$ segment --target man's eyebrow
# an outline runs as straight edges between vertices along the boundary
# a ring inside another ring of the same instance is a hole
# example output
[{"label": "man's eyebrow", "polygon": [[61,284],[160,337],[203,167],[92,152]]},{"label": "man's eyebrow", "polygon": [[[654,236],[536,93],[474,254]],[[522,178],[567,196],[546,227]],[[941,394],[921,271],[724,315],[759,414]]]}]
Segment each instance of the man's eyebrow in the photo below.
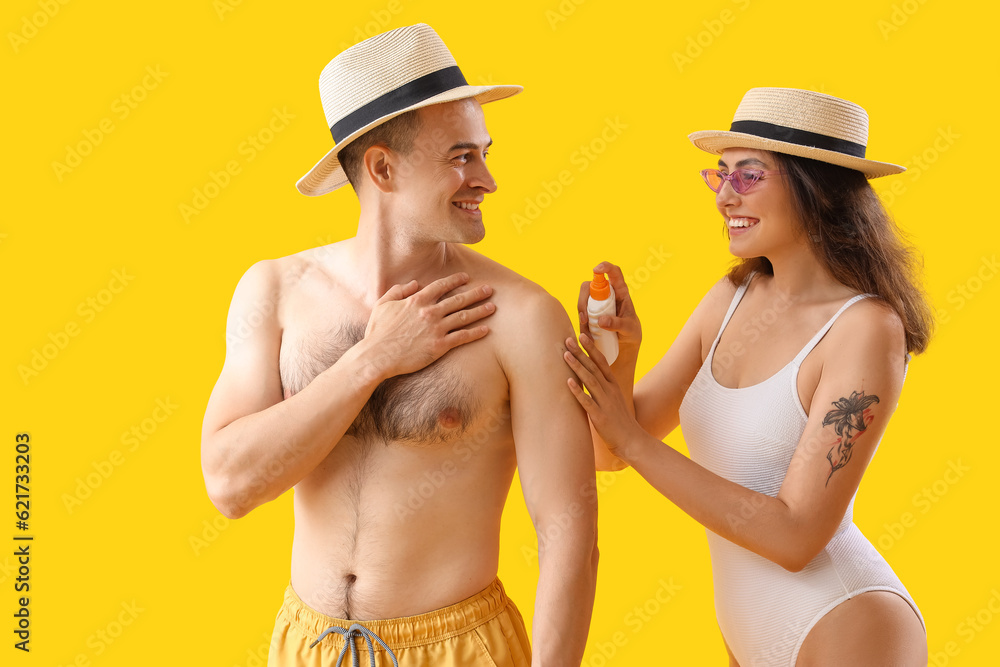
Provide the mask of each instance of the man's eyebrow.
[{"label": "man's eyebrow", "polygon": [[[448,149],[448,153],[449,152],[462,149],[479,149],[479,145],[475,143],[471,142],[461,142],[455,144]],[[485,147],[488,149],[492,145],[493,141],[491,138]]]},{"label": "man's eyebrow", "polygon": [[[736,163],[736,168],[740,168],[752,165],[762,167],[766,167],[767,165],[758,159],[754,158],[747,158]],[[718,163],[719,166],[725,168],[727,165],[721,158]]]}]

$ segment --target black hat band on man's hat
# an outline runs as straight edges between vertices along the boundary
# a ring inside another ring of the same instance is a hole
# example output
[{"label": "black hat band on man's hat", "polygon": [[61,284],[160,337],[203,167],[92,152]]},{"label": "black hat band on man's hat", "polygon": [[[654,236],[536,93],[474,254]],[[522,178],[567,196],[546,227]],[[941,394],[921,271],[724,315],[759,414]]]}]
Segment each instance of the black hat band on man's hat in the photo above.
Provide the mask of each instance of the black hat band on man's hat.
[{"label": "black hat band on man's hat", "polygon": [[326,120],[335,144],[295,185],[301,193],[311,196],[321,195],[342,187],[349,181],[337,157],[344,146],[371,129],[405,112],[434,104],[472,98],[483,104],[511,96],[521,91],[523,87],[515,85],[470,86],[442,40],[429,25],[417,24],[396,29],[371,37],[343,51],[327,64],[319,78],[320,94]]},{"label": "black hat band on man's hat", "polygon": [[357,130],[384,116],[409,107],[448,90],[467,85],[467,81],[458,66],[451,66],[422,76],[386,93],[357,109],[335,123],[330,129],[335,142],[339,142]]}]

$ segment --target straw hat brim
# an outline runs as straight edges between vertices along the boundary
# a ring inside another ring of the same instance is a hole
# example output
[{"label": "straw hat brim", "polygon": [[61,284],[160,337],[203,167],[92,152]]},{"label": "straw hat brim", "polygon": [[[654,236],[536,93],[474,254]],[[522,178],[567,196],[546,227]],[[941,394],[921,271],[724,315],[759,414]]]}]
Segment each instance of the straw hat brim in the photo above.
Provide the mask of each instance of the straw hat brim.
[{"label": "straw hat brim", "polygon": [[522,91],[524,87],[516,85],[474,86],[466,85],[451,89],[381,117],[345,137],[328,152],[295,184],[300,193],[310,196],[319,196],[335,190],[347,184],[348,179],[337,157],[338,153],[353,140],[375,127],[397,116],[412,110],[436,104],[472,98],[483,104],[512,96]]},{"label": "straw hat brim", "polygon": [[906,170],[903,166],[856,157],[834,151],[761,137],[751,134],[727,131],[700,131],[687,135],[695,146],[709,153],[718,154],[729,148],[749,148],[783,153],[834,164],[862,172],[868,178],[875,178],[900,173]]}]

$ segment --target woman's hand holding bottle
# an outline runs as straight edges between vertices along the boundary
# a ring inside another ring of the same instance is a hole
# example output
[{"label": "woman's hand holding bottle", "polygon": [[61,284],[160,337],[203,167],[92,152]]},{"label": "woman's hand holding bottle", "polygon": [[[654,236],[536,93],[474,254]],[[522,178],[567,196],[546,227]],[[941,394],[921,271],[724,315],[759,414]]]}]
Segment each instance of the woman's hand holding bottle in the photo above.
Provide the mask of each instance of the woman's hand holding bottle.
[{"label": "woman's hand holding bottle", "polygon": [[570,338],[566,340],[567,350],[563,357],[577,378],[568,380],[570,390],[587,411],[595,430],[595,453],[598,470],[616,470],[627,466],[624,444],[642,431],[634,418],[635,412],[632,395],[636,363],[641,339],[641,326],[620,268],[609,262],[603,262],[593,268],[595,274],[606,274],[614,294],[615,314],[599,315],[596,323],[606,335],[617,336],[618,350],[617,358],[609,365],[603,353],[598,349],[590,332],[591,323],[587,308],[591,298],[591,280],[582,284],[578,304],[581,331],[580,344]]},{"label": "woman's hand holding bottle", "polygon": [[[624,357],[624,362],[634,364],[641,341],[641,326],[638,318],[620,267],[605,261],[593,268],[594,273],[607,274],[609,283],[614,292],[616,316],[604,315],[599,318],[596,324],[607,331],[617,333],[620,358]],[[591,291],[591,280],[581,284],[578,306],[581,333],[589,332],[590,323],[588,313],[588,303]]]}]

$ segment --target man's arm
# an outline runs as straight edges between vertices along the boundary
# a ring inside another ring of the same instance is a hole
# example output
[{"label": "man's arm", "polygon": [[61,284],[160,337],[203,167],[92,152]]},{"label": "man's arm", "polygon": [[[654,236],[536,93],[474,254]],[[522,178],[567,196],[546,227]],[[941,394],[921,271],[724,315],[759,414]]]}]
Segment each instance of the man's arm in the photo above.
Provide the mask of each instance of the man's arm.
[{"label": "man's arm", "polygon": [[416,282],[394,286],[376,303],[364,338],[298,393],[283,401],[279,371],[280,325],[277,316],[281,276],[276,262],[264,261],[249,268],[237,287],[227,322],[227,351],[225,364],[207,405],[202,434],[202,467],[210,500],[229,518],[242,517],[252,509],[281,495],[313,470],[339,442],[378,384],[388,377],[420,369],[453,347],[485,336],[486,326],[460,328],[492,313],[492,303],[461,309],[490,295],[481,288],[461,292],[438,303],[440,296],[468,281],[464,273],[439,280],[418,291]]},{"label": "man's arm", "polygon": [[593,450],[586,414],[566,388],[566,381],[572,374],[562,359],[565,338],[573,334],[571,323],[559,302],[540,290],[524,299],[524,308],[516,319],[518,328],[527,335],[505,338],[503,366],[509,381],[512,428],[523,495],[538,537],[540,570],[535,603],[533,665],[579,665],[584,653],[595,594],[597,563],[597,501]]}]

